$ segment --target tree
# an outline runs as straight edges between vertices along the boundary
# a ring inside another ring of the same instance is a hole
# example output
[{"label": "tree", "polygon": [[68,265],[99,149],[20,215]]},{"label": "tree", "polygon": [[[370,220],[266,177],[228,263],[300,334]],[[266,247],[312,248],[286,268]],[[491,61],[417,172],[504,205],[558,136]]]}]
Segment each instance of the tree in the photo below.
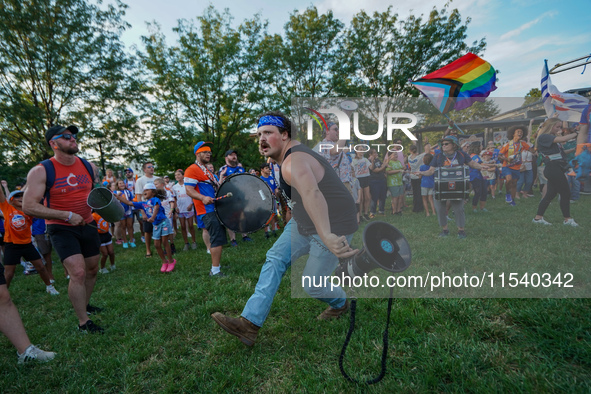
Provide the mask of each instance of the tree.
[{"label": "tree", "polygon": [[538,88],[533,88],[525,95],[525,99],[523,105],[524,106],[526,106],[534,103],[538,101],[542,98],[541,90]]},{"label": "tree", "polygon": [[[267,59],[258,60],[253,54],[264,52],[264,45],[277,39],[266,35],[266,27],[257,16],[244,22],[238,29],[231,28],[232,19],[227,9],[222,15],[211,6],[197,19],[198,25],[184,19],[174,31],[180,36],[175,46],[168,47],[157,25],[153,25],[153,30],[149,37],[142,37],[147,52],[140,55],[144,65],[151,75],[151,101],[144,109],[154,137],[177,139],[180,144],[192,146],[199,140],[210,140],[214,146],[214,159],[217,166],[223,163],[223,152],[238,145],[238,141],[248,139],[248,131],[253,129],[255,117],[261,110],[260,100],[264,101],[265,90],[261,86],[270,75],[259,65]],[[184,159],[187,164],[194,160],[192,154]]]},{"label": "tree", "polygon": [[391,8],[384,12],[375,12],[371,18],[364,10],[354,16],[350,26],[345,32],[341,47],[338,52],[337,67],[333,70],[337,94],[352,97],[393,97],[398,95],[419,96],[419,92],[410,86],[408,80],[417,78],[433,71],[469,52],[477,54],[482,53],[486,46],[485,39],[466,45],[466,33],[470,18],[463,21],[458,9],[448,11],[448,5],[439,10],[434,7],[426,20],[423,15],[417,16],[411,15],[405,20],[399,21],[397,14],[393,14]]},{"label": "tree", "polygon": [[0,122],[1,138],[4,143],[14,148],[8,157],[10,161],[35,162],[50,156],[50,150],[44,138],[44,131],[53,125],[77,123],[90,145],[97,138],[101,138],[107,151],[112,151],[115,146],[133,148],[134,144],[125,143],[126,132],[137,132],[137,120],[130,111],[128,106],[136,94],[135,86],[128,72],[132,63],[124,53],[119,34],[128,26],[122,19],[126,6],[119,1],[102,7],[79,0],[4,0],[0,9],[0,104]]}]

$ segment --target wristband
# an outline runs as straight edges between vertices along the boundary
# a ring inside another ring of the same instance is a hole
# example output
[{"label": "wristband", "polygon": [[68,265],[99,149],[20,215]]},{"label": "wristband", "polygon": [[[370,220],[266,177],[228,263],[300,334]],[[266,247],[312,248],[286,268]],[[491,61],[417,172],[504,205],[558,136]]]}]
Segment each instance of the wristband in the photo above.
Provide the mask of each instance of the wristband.
[{"label": "wristband", "polygon": [[69,215],[67,219],[66,218],[65,222],[69,222],[71,219],[73,215],[73,212],[71,211],[69,211]]}]

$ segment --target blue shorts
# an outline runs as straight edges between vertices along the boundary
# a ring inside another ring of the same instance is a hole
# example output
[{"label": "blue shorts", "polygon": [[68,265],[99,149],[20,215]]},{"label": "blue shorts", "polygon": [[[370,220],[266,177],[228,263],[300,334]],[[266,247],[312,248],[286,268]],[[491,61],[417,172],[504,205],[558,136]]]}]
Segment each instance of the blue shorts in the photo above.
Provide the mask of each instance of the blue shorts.
[{"label": "blue shorts", "polygon": [[204,229],[206,228],[204,223],[201,217],[203,215],[197,215],[196,217],[196,221],[198,228]]},{"label": "blue shorts", "polygon": [[492,185],[491,186],[496,184],[496,179],[489,179],[488,181],[488,185]]},{"label": "blue shorts", "polygon": [[511,179],[517,179],[517,181],[520,177],[520,173],[519,169],[515,170],[508,167],[503,167],[502,170],[502,174],[505,178],[506,177],[509,175],[513,178]]},{"label": "blue shorts", "polygon": [[156,225],[155,223],[153,226],[152,240],[160,240],[161,236],[166,236],[174,234],[174,231],[170,222],[168,218],[167,218],[163,220],[163,221]]}]

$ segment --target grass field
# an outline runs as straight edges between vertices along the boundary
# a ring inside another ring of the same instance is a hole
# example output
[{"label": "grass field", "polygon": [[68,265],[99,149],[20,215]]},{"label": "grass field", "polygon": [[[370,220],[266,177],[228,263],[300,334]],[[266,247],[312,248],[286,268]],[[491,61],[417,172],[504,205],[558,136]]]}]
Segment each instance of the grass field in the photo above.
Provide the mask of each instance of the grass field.
[{"label": "grass field", "polygon": [[[254,289],[266,250],[273,244],[260,232],[253,235],[255,243],[224,249],[222,265],[229,277],[213,279],[208,276],[210,260],[201,242],[197,251],[179,252],[176,271],[161,275],[159,258],[145,259],[142,243],[136,250],[124,250],[116,244],[117,271],[99,276],[91,303],[105,309],[93,319],[107,330],[104,335],[78,334],[61,265],[55,264],[56,288],[63,294],[53,297],[46,294],[38,276],[23,276],[19,268],[10,290],[33,343],[58,353],[54,362],[17,366],[15,351],[6,338],[0,335],[0,361],[1,391],[8,393],[57,392],[93,393],[196,392],[538,392],[591,392],[591,302],[587,299],[436,298],[396,299],[392,312],[386,377],[378,384],[369,387],[350,384],[342,376],[336,363],[349,325],[348,318],[322,323],[315,319],[325,306],[315,300],[291,298],[290,275],[285,276],[270,314],[253,349],[247,347],[215,325],[209,315],[217,310],[237,317]],[[439,240],[436,219],[406,211],[402,217],[383,217],[402,231],[413,248],[413,267],[440,268],[463,261],[479,266],[498,260],[509,267],[535,266],[541,261],[548,265],[588,267],[591,248],[590,196],[583,196],[571,209],[581,228],[563,227],[557,201],[552,203],[545,218],[555,225],[546,227],[531,224],[539,198],[524,200],[512,209],[500,199],[488,201],[489,213],[467,213],[467,240],[457,240],[452,222],[452,237]],[[359,299],[356,330],[347,353],[345,368],[356,379],[369,379],[379,373],[387,299]],[[179,235],[176,246],[183,244]]]}]

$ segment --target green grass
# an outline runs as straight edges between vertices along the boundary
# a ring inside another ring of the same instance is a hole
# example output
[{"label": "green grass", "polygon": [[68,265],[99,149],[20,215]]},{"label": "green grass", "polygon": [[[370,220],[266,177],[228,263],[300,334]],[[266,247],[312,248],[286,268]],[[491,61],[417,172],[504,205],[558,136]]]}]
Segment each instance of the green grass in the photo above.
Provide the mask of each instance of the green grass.
[{"label": "green grass", "polygon": [[[347,383],[336,365],[349,323],[348,318],[330,322],[317,322],[316,317],[325,307],[315,300],[291,298],[290,274],[284,278],[270,314],[253,349],[247,347],[215,325],[209,315],[217,310],[237,317],[254,288],[266,250],[273,244],[258,233],[254,234],[255,243],[224,249],[222,264],[229,277],[215,280],[208,276],[210,260],[201,243],[197,251],[179,252],[176,272],[161,275],[159,258],[145,259],[142,243],[136,250],[125,250],[116,245],[117,271],[99,276],[91,303],[105,309],[94,320],[107,329],[104,335],[81,335],[76,330],[76,321],[68,297],[60,263],[55,268],[59,297],[47,296],[39,277],[17,274],[10,290],[32,342],[59,354],[51,363],[17,366],[14,347],[0,335],[0,373],[3,392],[133,392],[425,392],[554,391],[587,392],[591,390],[591,304],[588,299],[448,298],[396,299],[392,313],[386,376],[383,381],[368,388]],[[452,238],[438,239],[437,219],[406,211],[402,217],[385,217],[405,234],[413,249],[412,269],[439,271],[465,263],[474,270],[488,267],[494,261],[511,270],[526,267],[587,266],[590,254],[589,195],[571,207],[580,229],[562,227],[557,201],[552,203],[545,218],[555,225],[547,227],[531,225],[538,199],[528,199],[512,209],[499,199],[489,201],[490,213],[467,213],[468,240],[456,240],[452,223]],[[347,353],[345,368],[356,379],[370,379],[379,373],[387,299],[359,299],[356,330]]]}]

